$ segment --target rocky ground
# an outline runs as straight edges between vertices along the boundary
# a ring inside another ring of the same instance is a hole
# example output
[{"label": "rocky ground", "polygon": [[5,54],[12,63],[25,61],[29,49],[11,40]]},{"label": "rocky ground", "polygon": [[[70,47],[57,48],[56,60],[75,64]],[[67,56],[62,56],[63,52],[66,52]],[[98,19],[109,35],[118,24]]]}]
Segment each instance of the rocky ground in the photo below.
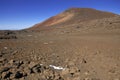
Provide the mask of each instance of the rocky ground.
[{"label": "rocky ground", "polygon": [[35,32],[19,31],[21,32],[10,33],[12,34],[7,34],[7,36],[12,35],[17,37],[15,38],[4,38],[0,39],[0,79],[3,80],[120,80],[120,62],[119,64],[120,58],[120,38],[119,33],[79,33],[68,33],[66,32],[58,34],[53,33],[49,34],[46,32]]}]

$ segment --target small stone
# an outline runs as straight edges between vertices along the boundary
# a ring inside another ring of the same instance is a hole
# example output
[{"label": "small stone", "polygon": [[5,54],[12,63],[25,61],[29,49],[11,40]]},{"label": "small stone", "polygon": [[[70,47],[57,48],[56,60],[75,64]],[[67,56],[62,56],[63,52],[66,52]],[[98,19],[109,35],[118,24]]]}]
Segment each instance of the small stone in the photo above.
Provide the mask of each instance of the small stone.
[{"label": "small stone", "polygon": [[29,68],[33,68],[36,64],[35,62],[30,62],[29,66],[28,64]]},{"label": "small stone", "polygon": [[41,69],[43,70],[46,69],[44,70],[51,68],[49,66],[45,66],[41,65],[42,66]]},{"label": "small stone", "polygon": [[82,63],[86,63],[88,62],[84,59],[83,58]]},{"label": "small stone", "polygon": [[64,80],[60,75],[58,79],[59,80]]},{"label": "small stone", "polygon": [[4,72],[1,74],[1,78],[4,79],[6,74],[8,73]]},{"label": "small stone", "polygon": [[73,67],[71,68],[70,69],[70,73],[74,73],[78,72],[78,68],[77,67]]},{"label": "small stone", "polygon": [[80,26],[75,27],[78,28],[80,28]]},{"label": "small stone", "polygon": [[12,52],[13,56],[14,55],[19,51],[15,50],[17,51]]},{"label": "small stone", "polygon": [[1,69],[0,72],[1,73],[6,72],[11,69],[9,67],[5,67]]},{"label": "small stone", "polygon": [[1,57],[4,55],[0,54],[0,58]]},{"label": "small stone", "polygon": [[17,78],[22,78],[23,77],[23,73],[22,73],[18,71],[17,71],[15,75],[15,78],[19,79]]},{"label": "small stone", "polygon": [[15,77],[15,73],[14,73],[10,75],[10,79],[14,79]]},{"label": "small stone", "polygon": [[3,73],[2,74],[2,78],[4,79],[9,78],[12,73],[10,72],[5,72]]},{"label": "small stone", "polygon": [[4,47],[4,49],[9,49],[6,47]]},{"label": "small stone", "polygon": [[74,76],[75,73],[70,73],[72,77],[73,76]]},{"label": "small stone", "polygon": [[8,71],[15,73],[16,71],[16,69],[14,68],[12,68]]},{"label": "small stone", "polygon": [[53,79],[58,80],[60,76],[61,75],[56,74],[55,73],[55,78]]},{"label": "small stone", "polygon": [[10,60],[9,63],[12,64],[16,61],[14,60]]},{"label": "small stone", "polygon": [[4,62],[6,60],[4,58],[0,58],[0,63]]},{"label": "small stone", "polygon": [[18,69],[23,63],[23,61],[15,61],[14,63]]},{"label": "small stone", "polygon": [[88,75],[89,75],[89,71],[88,71],[83,74]]},{"label": "small stone", "polygon": [[100,54],[101,53],[98,49],[98,51],[96,51],[96,54]]},{"label": "small stone", "polygon": [[24,77],[27,76],[27,73],[23,72],[23,75]]},{"label": "small stone", "polygon": [[30,64],[30,61],[24,61],[24,64]]},{"label": "small stone", "polygon": [[40,67],[33,67],[32,70],[34,73],[38,73],[41,72]]},{"label": "small stone", "polygon": [[116,72],[115,69],[111,69],[110,68],[109,73],[115,73]]}]

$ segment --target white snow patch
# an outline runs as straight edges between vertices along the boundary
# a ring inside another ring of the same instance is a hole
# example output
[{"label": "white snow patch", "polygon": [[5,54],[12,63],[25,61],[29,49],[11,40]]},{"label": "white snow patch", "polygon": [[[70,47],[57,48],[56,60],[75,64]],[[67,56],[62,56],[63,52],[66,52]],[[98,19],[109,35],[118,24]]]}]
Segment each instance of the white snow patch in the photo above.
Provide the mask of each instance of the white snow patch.
[{"label": "white snow patch", "polygon": [[64,70],[66,69],[60,66],[49,65],[50,67],[55,69],[58,70]]},{"label": "white snow patch", "polygon": [[44,64],[39,64],[42,66]]}]

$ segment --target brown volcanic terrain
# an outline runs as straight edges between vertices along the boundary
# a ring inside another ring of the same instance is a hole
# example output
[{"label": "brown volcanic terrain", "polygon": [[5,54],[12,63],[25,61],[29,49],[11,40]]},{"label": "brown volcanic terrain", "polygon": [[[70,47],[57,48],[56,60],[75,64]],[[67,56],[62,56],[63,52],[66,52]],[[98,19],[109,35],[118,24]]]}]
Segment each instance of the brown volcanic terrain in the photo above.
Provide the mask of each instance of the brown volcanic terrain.
[{"label": "brown volcanic terrain", "polygon": [[45,21],[41,23],[39,23],[28,29],[17,31],[0,31],[0,80],[120,80],[120,25],[120,16],[112,13],[100,11],[94,9],[84,8],[71,8],[53,17],[52,17]]},{"label": "brown volcanic terrain", "polygon": [[42,27],[49,26],[54,26],[62,24],[63,25],[68,25],[78,23],[85,21],[87,21],[97,19],[108,18],[116,16],[117,15],[109,12],[107,12],[99,11],[94,9],[86,8],[71,8],[57,15],[52,17],[41,23],[39,23],[29,29],[32,30],[39,30],[37,29]]}]

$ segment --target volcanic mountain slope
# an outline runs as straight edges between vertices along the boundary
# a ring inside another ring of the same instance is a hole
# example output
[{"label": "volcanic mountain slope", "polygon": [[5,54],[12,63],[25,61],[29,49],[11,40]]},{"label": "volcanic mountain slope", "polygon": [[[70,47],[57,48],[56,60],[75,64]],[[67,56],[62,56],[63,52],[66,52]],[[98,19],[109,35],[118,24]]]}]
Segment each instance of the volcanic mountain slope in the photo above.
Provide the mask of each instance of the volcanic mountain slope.
[{"label": "volcanic mountain slope", "polygon": [[39,23],[28,29],[31,30],[38,30],[39,27],[39,29],[46,28],[46,29],[51,27],[48,26],[59,26],[61,24],[63,25],[61,26],[66,25],[75,24],[76,23],[77,24],[84,21],[88,21],[98,19],[107,18],[114,17],[117,15],[109,12],[107,12],[101,11],[89,8],[71,8],[57,15],[52,17],[41,23]]}]

